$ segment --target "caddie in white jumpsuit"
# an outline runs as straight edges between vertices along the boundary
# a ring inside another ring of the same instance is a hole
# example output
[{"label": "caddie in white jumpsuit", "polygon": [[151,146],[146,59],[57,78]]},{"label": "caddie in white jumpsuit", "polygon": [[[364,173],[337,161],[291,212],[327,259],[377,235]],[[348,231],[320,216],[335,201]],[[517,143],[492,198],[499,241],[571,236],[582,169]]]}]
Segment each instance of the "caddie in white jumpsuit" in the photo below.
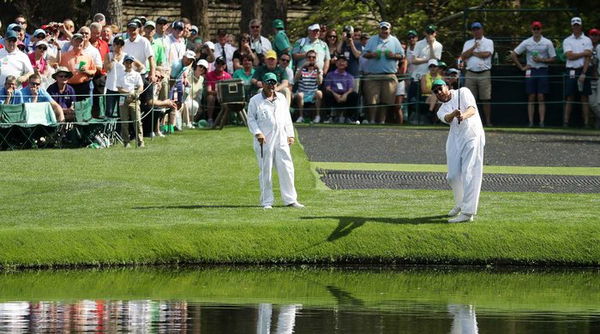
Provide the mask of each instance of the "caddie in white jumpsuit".
[{"label": "caddie in white jumpsuit", "polygon": [[[438,118],[443,122],[450,125],[446,146],[446,150],[448,170],[447,179],[454,193],[455,207],[447,214],[452,217],[448,222],[457,222],[472,221],[477,211],[482,180],[483,170],[483,161],[485,141],[485,135],[474,96],[468,88],[464,87],[457,90],[450,90],[443,80],[437,79],[432,84],[432,89],[439,101],[443,103],[437,113]],[[457,95],[460,90],[460,97]]]},{"label": "caddie in white jumpsuit", "polygon": [[264,209],[271,209],[274,201],[272,186],[272,168],[275,163],[279,177],[281,197],[286,206],[300,208],[305,207],[297,201],[297,195],[294,184],[294,168],[290,151],[290,147],[294,142],[294,130],[287,100],[283,94],[274,91],[274,86],[278,83],[275,74],[268,72],[263,77],[263,91],[250,98],[248,109],[248,126],[250,131],[254,136],[254,146],[259,166],[259,180],[261,192],[260,202]]}]

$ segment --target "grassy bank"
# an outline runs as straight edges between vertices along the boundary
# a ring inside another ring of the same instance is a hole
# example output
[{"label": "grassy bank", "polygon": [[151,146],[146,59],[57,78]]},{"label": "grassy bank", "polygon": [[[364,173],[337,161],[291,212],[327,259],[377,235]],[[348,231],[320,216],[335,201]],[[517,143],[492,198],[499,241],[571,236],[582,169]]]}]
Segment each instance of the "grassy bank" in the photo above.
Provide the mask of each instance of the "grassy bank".
[{"label": "grassy bank", "polygon": [[[596,194],[482,193],[479,217],[471,224],[447,224],[444,215],[452,205],[450,191],[400,190],[329,190],[321,186],[300,146],[294,146],[297,186],[301,201],[308,206],[303,211],[277,207],[267,213],[258,206],[258,173],[249,133],[244,128],[228,128],[223,131],[189,131],[149,142],[147,148],[139,150],[116,147],[106,150],[39,150],[0,152],[3,167],[0,171],[2,209],[0,213],[0,262],[3,267],[93,265],[164,263],[294,263],[383,262],[478,264],[501,263],[521,264],[600,265],[600,201]],[[589,175],[596,175],[597,171],[591,168]]]}]

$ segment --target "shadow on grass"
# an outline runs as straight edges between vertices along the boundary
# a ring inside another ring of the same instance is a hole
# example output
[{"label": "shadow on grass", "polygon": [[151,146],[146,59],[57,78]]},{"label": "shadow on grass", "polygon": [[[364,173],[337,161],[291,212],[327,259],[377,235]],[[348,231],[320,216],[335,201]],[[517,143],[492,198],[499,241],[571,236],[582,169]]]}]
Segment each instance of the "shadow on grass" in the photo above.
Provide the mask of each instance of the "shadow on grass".
[{"label": "shadow on grass", "polygon": [[447,216],[443,215],[438,215],[436,216],[431,216],[411,218],[397,218],[375,217],[359,217],[337,216],[306,217],[301,217],[301,219],[335,219],[339,220],[338,226],[332,232],[329,236],[326,241],[332,242],[348,235],[354,230],[369,222],[391,224],[411,224],[415,225],[420,224],[439,224],[446,223]]},{"label": "shadow on grass", "polygon": [[217,205],[175,205],[155,206],[133,207],[132,209],[140,210],[155,209],[191,209],[214,208],[261,208],[261,206],[255,205],[221,205],[215,204]]},{"label": "shadow on grass", "polygon": [[365,305],[364,301],[360,299],[355,297],[350,293],[336,286],[329,285],[325,287],[331,295],[337,300],[338,305],[343,306],[352,306],[354,307],[359,306],[363,306]]}]

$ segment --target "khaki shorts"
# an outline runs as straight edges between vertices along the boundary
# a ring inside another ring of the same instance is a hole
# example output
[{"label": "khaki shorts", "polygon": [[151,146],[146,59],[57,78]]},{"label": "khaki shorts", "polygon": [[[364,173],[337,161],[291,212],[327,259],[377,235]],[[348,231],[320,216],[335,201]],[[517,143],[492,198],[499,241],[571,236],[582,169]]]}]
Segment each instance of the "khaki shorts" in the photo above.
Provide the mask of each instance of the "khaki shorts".
[{"label": "khaki shorts", "polygon": [[491,72],[490,70],[479,73],[468,71],[466,72],[465,81],[465,86],[470,89],[474,96],[480,100],[491,100]]},{"label": "khaki shorts", "polygon": [[395,74],[375,74],[373,75],[369,75],[363,80],[361,80],[362,89],[364,95],[365,105],[371,105],[380,104],[391,105],[395,103],[396,88],[397,84],[397,79]]}]

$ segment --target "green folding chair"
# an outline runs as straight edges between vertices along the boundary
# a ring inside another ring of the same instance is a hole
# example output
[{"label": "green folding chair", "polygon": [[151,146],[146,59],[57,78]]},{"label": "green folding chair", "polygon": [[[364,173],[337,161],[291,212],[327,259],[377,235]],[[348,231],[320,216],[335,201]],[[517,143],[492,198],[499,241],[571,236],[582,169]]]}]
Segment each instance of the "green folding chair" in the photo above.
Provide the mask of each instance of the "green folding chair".
[{"label": "green folding chair", "polygon": [[92,98],[86,98],[86,99],[79,101],[74,102],[74,108],[76,123],[87,124],[92,120]]},{"label": "green folding chair", "polygon": [[27,142],[26,144],[32,147],[45,147],[57,143],[58,125],[52,105],[48,102],[39,102],[35,103],[25,103],[23,106],[23,110],[25,117],[25,124],[20,125],[25,128],[29,128],[27,135]]},{"label": "green folding chair", "polygon": [[22,139],[22,128],[17,126],[17,125],[25,122],[25,117],[22,104],[0,104],[0,147],[3,149],[8,149],[12,150],[21,145]]}]

